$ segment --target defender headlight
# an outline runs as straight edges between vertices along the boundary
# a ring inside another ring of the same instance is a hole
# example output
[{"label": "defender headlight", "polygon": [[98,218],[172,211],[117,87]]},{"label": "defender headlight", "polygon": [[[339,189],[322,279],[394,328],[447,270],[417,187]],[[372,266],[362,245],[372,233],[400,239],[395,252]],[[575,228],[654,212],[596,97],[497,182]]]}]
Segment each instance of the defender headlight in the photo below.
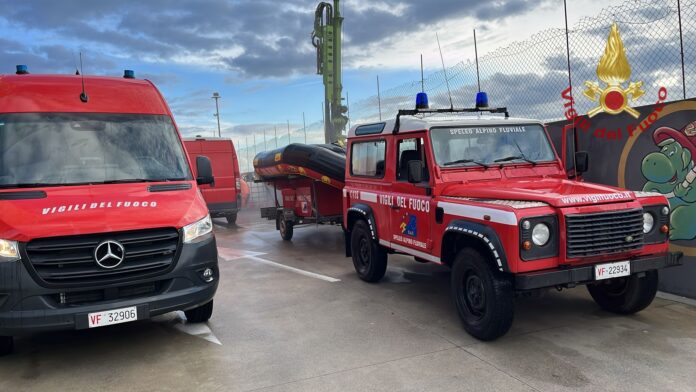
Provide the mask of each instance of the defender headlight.
[{"label": "defender headlight", "polygon": [[542,223],[537,223],[534,227],[532,231],[532,240],[535,245],[539,246],[543,246],[549,241],[550,235],[550,229],[546,224]]},{"label": "defender headlight", "polygon": [[648,212],[644,212],[643,215],[643,233],[647,234],[647,233],[651,232],[654,226],[654,215]]},{"label": "defender headlight", "polygon": [[212,221],[210,215],[208,215],[200,220],[195,222],[188,225],[183,228],[184,236],[183,243],[190,243],[194,242],[199,238],[207,234],[211,233],[213,228]]},{"label": "defender headlight", "polygon": [[19,246],[17,241],[13,241],[0,239],[0,262],[7,262],[16,261],[20,259]]}]

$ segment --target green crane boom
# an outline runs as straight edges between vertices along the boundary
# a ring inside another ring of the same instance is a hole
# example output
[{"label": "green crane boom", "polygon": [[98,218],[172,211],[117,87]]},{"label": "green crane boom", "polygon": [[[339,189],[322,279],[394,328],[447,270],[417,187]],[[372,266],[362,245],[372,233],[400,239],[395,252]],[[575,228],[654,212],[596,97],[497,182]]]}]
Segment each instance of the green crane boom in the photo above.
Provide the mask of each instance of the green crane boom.
[{"label": "green crane boom", "polygon": [[333,143],[340,140],[345,129],[348,119],[346,115],[347,107],[342,104],[342,55],[341,51],[343,18],[340,14],[339,0],[333,0],[333,5],[327,2],[321,2],[315,12],[314,30],[312,34],[312,42],[317,51],[317,73],[322,76],[325,89],[324,112],[325,124],[325,143]]}]

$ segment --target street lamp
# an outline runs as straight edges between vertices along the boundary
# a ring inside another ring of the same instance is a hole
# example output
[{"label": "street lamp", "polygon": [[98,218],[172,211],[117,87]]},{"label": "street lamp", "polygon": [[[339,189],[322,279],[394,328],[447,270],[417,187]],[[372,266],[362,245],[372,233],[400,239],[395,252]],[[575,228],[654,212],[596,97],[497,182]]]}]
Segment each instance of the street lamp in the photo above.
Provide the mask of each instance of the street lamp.
[{"label": "street lamp", "polygon": [[221,97],[219,93],[218,92],[214,92],[212,97],[215,101],[216,108],[216,112],[215,116],[217,119],[218,133],[218,137],[221,137],[221,130],[220,121],[219,108],[218,101]]}]

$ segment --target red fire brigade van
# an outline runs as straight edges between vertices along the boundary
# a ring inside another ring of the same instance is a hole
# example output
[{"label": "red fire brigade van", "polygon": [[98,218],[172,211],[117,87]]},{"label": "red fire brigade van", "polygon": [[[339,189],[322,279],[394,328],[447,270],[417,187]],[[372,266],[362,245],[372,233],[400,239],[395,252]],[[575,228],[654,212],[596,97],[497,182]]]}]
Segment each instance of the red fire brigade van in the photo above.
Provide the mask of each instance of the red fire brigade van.
[{"label": "red fire brigade van", "polygon": [[[226,218],[229,224],[234,224],[242,204],[241,179],[236,152],[232,140],[223,138],[209,138],[197,137],[193,139],[185,139],[184,143],[189,156],[192,162],[200,156],[208,157],[211,162],[215,179],[214,184],[200,186],[201,191],[213,218],[222,217]],[[194,167],[194,176],[196,171]]]},{"label": "red fire brigade van", "polygon": [[378,282],[386,272],[388,253],[412,255],[417,261],[443,264],[452,268],[451,287],[452,295],[465,329],[477,339],[491,340],[507,333],[513,320],[513,298],[516,293],[549,287],[564,288],[585,284],[594,300],[604,309],[623,314],[638,312],[648,306],[656,295],[659,269],[680,264],[681,254],[668,252],[669,202],[660,194],[631,191],[579,181],[577,177],[588,168],[587,153],[577,152],[573,171],[569,176],[551,144],[543,124],[537,121],[509,118],[506,109],[402,110],[393,120],[354,127],[349,132],[343,197],[347,255],[351,256],[359,278],[369,282]]},{"label": "red fire brigade van", "polygon": [[150,81],[136,79],[130,70],[122,78],[64,75],[28,75],[24,66],[18,66],[17,75],[0,75],[0,278],[0,352],[6,354],[13,349],[13,336],[31,332],[64,329],[86,329],[139,320],[175,310],[184,310],[189,322],[202,322],[210,318],[218,282],[217,250],[210,217],[197,186],[214,182],[209,159],[200,157],[196,159],[198,178],[193,176],[172,114],[160,93]]}]

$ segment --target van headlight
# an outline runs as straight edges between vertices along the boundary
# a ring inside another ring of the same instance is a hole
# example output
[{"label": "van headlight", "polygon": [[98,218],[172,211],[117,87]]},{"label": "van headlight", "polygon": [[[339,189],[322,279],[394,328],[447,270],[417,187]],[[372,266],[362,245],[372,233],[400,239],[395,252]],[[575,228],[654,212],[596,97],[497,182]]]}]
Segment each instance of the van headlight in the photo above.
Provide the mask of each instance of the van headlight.
[{"label": "van headlight", "polygon": [[184,236],[183,243],[192,243],[201,237],[206,235],[212,232],[213,227],[212,222],[210,215],[207,215],[202,219],[188,225],[183,228]]},{"label": "van headlight", "polygon": [[20,260],[19,247],[18,242],[9,240],[0,239],[0,262],[10,262]]},{"label": "van headlight", "polygon": [[550,231],[549,226],[543,223],[539,223],[534,226],[532,233],[532,240],[535,245],[539,246],[543,246],[549,241],[550,235]]}]

